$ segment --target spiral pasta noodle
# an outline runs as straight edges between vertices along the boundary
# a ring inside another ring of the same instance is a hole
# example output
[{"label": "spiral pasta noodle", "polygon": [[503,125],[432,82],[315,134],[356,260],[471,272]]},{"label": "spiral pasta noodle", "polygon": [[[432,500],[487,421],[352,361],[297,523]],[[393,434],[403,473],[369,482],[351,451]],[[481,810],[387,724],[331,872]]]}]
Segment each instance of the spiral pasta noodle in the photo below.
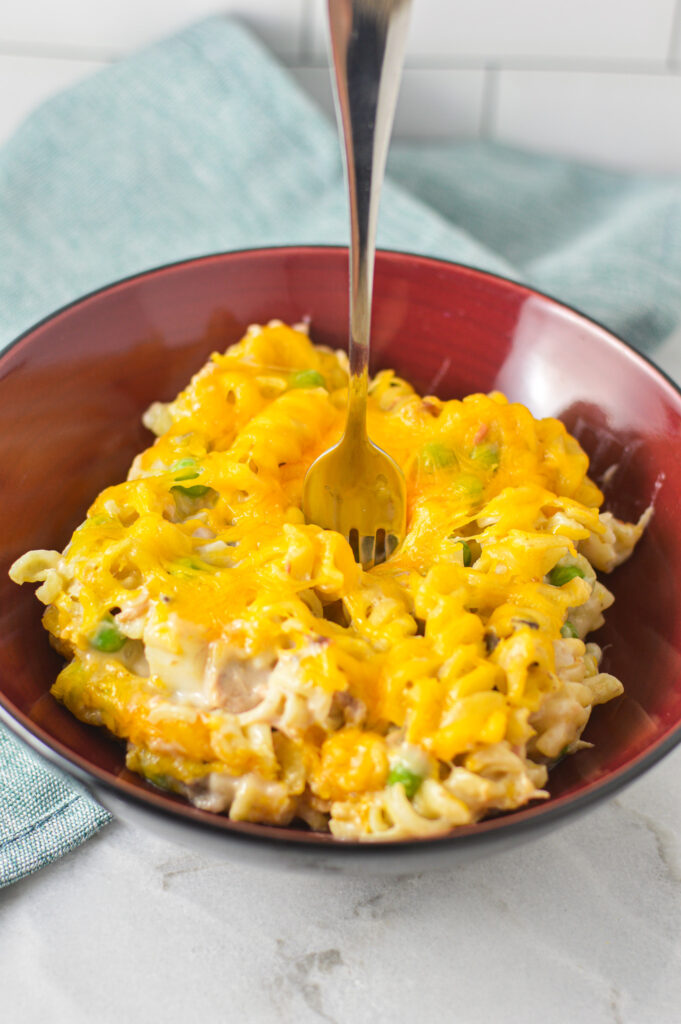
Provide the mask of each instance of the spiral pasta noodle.
[{"label": "spiral pasta noodle", "polygon": [[127,766],[154,784],[183,794],[197,806],[241,820],[286,824],[296,819],[345,839],[379,840],[436,835],[545,797],[548,768],[560,758],[579,749],[592,708],[621,694],[621,682],[600,669],[601,649],[587,638],[614,599],[594,570],[610,571],[630,554],[651,513],[628,525],[601,511],[602,494],[588,476],[588,457],[557,419],[535,420],[527,409],[495,393],[447,401],[418,395],[408,383],[384,369],[369,384],[369,435],[403,467],[407,483],[408,529],[403,545],[383,564],[362,572],[342,535],[305,523],[301,508],[303,479],[311,462],[341,436],[347,392],[346,356],[313,345],[305,329],[274,322],[249,332],[224,354],[214,354],[173,403],[152,405],[143,421],[158,437],[133,463],[127,479],[98,495],[64,551],[28,551],[10,570],[15,582],[36,582],[50,639],[67,660],[51,691],[81,720],[105,728],[127,742]]}]

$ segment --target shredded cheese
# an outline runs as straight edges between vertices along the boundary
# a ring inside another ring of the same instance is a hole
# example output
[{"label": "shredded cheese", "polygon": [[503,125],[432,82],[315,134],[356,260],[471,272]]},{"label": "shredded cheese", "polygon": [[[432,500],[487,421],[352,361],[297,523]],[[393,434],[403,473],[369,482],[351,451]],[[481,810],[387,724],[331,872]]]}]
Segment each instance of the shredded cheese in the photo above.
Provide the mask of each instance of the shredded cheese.
[{"label": "shredded cheese", "polygon": [[245,820],[287,823],[296,817],[345,839],[382,839],[435,834],[546,795],[547,768],[558,755],[577,749],[592,706],[621,693],[619,680],[598,671],[599,647],[582,643],[612,599],[584,554],[609,569],[627,557],[643,530],[599,513],[603,495],[588,477],[588,456],[556,419],[535,420],[527,409],[496,393],[446,401],[420,395],[388,369],[370,382],[368,433],[404,468],[408,497],[408,535],[386,563],[363,573],[343,536],[304,522],[301,507],[303,480],[311,462],[341,436],[349,381],[345,356],[313,345],[304,330],[275,322],[250,329],[239,344],[211,358],[173,403],[152,405],[144,422],[160,436],[134,460],[127,480],[107,488],[95,500],[64,552],[29,551],[10,571],[16,582],[39,581],[45,626],[69,661],[51,691],[82,720],[105,727],[128,743],[128,766],[158,785],[182,792],[198,805]]}]

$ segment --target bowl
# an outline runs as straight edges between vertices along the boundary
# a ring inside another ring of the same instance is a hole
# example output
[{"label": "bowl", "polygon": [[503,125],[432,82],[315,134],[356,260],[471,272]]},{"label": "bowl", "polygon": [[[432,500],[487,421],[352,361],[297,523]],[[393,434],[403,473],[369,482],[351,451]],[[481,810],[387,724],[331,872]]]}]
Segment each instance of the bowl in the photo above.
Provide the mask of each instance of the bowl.
[{"label": "bowl", "polygon": [[346,344],[348,305],[347,249],[296,247],[224,253],[162,267],[116,283],[63,308],[25,333],[0,357],[0,460],[3,499],[0,508],[0,714],[5,724],[59,771],[67,774],[115,814],[155,828],[184,843],[223,855],[318,870],[409,871],[481,855],[541,834],[605,798],[646,770],[681,740],[681,532],[678,527],[681,480],[678,440],[681,423],[681,394],[658,369],[602,327],[551,298],[516,283],[468,267],[395,252],[377,253],[372,367],[393,366],[422,392],[448,397],[498,389],[528,406],[535,416],[559,416],[590,454],[594,479],[603,479],[607,506],[618,516],[634,520],[653,501],[656,513],[633,557],[608,580],[617,600],[597,638],[606,649],[603,667],[623,679],[625,695],[595,710],[584,736],[595,745],[561,762],[549,776],[550,800],[439,837],[377,844],[343,842],[299,828],[236,823],[200,810],[152,786],[125,769],[122,745],[102,730],[80,723],[48,694],[61,663],[40,624],[41,608],[30,587],[18,588],[6,576],[11,561],[30,548],[62,548],[100,489],[123,478],[132,459],[150,440],[139,418],[151,401],[172,398],[211,352],[237,341],[249,323],[310,318],[314,340],[337,348]]}]

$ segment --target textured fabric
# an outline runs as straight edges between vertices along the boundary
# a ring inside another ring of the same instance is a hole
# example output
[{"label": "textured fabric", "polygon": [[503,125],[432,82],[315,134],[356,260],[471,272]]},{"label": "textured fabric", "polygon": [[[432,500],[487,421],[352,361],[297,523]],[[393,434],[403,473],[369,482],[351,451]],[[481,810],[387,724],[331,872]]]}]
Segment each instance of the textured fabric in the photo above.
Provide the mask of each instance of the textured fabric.
[{"label": "textured fabric", "polygon": [[13,882],[72,850],[108,821],[108,813],[91,800],[82,796],[58,775],[47,770],[21,743],[0,727],[0,888]]},{"label": "textured fabric", "polygon": [[511,149],[494,143],[475,142],[455,145],[396,146],[388,168],[393,179],[414,196],[427,203],[512,268],[510,275],[579,308],[643,351],[654,352],[655,345],[671,332],[681,317],[681,182],[677,178],[632,176]]},{"label": "textured fabric", "polygon": [[[49,101],[30,117],[0,151],[0,346],[77,295],[151,266],[214,251],[274,244],[348,242],[347,205],[336,130],[257,41],[235,22],[214,18],[112,66]],[[681,317],[681,185],[674,179],[631,177],[519,152],[488,143],[394,146],[380,214],[379,245],[461,261],[528,282],[579,307],[643,349],[653,349]],[[44,768],[5,733],[0,733],[0,885],[9,883],[71,849],[107,820],[107,814]]]}]

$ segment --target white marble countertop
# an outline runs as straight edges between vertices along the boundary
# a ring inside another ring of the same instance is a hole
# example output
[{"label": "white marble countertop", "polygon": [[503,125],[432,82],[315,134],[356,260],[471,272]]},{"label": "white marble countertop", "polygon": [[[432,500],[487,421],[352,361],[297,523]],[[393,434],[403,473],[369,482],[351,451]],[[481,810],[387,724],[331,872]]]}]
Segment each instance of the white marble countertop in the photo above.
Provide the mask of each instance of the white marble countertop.
[{"label": "white marble countertop", "polygon": [[0,893],[0,999],[7,1024],[117,1024],[121,1021],[272,1022],[288,1024],[455,1021],[459,1024],[512,1024],[529,1019],[557,1024],[677,1024],[681,1002],[681,750],[677,750],[628,790],[552,836],[453,870],[388,879],[291,874],[208,860],[117,821],[70,856]]},{"label": "white marble countertop", "polygon": [[[116,821],[79,850],[0,894],[0,1017],[9,1024],[103,1024],[152,1020],[172,1024],[188,1021],[380,1024],[384,1021],[455,1021],[459,1024],[514,1024],[528,1019],[556,1024],[676,1024],[681,1018],[681,748],[618,796],[546,838],[453,870],[387,879],[291,874],[207,859]],[[673,375],[681,378],[681,332],[657,353],[658,361]]]}]

